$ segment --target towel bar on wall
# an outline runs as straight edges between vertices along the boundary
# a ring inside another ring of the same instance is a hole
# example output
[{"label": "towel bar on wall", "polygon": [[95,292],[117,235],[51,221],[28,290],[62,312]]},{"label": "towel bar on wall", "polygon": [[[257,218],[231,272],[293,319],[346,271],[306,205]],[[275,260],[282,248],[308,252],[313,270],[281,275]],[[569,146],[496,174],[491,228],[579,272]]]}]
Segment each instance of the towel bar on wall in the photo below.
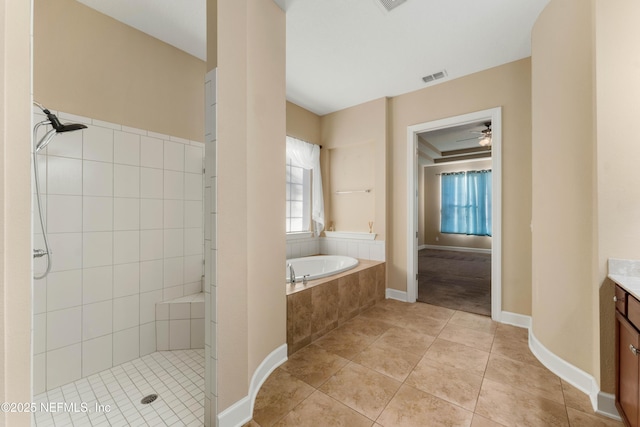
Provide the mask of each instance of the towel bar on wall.
[{"label": "towel bar on wall", "polygon": [[373,190],[369,189],[365,189],[363,190],[352,190],[336,191],[335,194],[343,194],[360,193],[369,193]]}]

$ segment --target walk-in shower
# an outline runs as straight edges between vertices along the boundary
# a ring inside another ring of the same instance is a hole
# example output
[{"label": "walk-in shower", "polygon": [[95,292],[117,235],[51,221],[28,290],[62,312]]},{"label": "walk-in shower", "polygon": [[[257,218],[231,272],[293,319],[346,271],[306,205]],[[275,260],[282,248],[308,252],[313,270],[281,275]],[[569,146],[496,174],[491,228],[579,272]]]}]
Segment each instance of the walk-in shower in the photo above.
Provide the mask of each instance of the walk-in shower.
[{"label": "walk-in shower", "polygon": [[[35,124],[33,131],[33,139],[34,143],[33,158],[35,179],[36,199],[40,223],[43,235],[45,249],[34,249],[33,254],[34,258],[46,257],[46,270],[41,276],[34,275],[34,279],[41,279],[47,276],[51,268],[51,253],[48,241],[42,212],[40,196],[38,163],[37,158],[38,153],[48,145],[58,133],[80,130],[87,128],[87,125],[74,123],[68,124],[62,124],[55,114],[37,102],[33,102],[47,117],[47,119]],[[38,142],[37,140],[37,134],[39,127],[48,125],[52,126]]]}]

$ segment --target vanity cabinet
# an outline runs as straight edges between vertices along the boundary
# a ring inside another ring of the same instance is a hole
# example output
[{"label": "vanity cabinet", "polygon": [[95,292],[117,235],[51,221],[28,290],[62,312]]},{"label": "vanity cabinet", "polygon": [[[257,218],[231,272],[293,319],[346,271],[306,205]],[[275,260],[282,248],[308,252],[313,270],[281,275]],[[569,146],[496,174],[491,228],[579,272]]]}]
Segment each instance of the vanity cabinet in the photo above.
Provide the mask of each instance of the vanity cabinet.
[{"label": "vanity cabinet", "polygon": [[617,285],[614,299],[616,306],[616,406],[626,426],[633,427],[640,427],[640,331],[640,302]]}]

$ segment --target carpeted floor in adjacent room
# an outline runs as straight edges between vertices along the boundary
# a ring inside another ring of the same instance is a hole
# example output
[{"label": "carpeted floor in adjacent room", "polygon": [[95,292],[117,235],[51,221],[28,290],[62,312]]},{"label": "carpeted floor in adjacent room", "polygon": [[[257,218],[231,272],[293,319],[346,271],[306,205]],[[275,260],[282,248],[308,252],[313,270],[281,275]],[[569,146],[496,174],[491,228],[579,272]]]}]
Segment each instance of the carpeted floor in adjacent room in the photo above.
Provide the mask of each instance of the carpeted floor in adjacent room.
[{"label": "carpeted floor in adjacent room", "polygon": [[451,251],[432,249],[423,249],[418,252],[418,301],[461,311],[491,316],[491,254]]}]

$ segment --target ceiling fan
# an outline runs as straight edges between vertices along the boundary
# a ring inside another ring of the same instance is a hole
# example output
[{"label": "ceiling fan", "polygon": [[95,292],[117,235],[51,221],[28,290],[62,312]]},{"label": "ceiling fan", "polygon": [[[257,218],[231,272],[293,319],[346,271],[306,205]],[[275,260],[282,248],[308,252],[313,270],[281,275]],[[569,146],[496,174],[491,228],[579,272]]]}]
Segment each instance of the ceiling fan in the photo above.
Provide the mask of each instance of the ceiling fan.
[{"label": "ceiling fan", "polygon": [[487,127],[483,130],[478,132],[479,131],[473,131],[471,132],[480,134],[482,135],[478,137],[479,143],[482,146],[490,146],[492,143],[492,137],[491,122],[487,122],[483,124]]},{"label": "ceiling fan", "polygon": [[463,139],[455,142],[462,142],[470,140],[477,139],[479,144],[483,147],[491,146],[492,142],[492,135],[491,122],[485,122],[484,125],[487,128],[479,131],[472,130],[468,132],[478,134],[481,136],[471,138]]}]

